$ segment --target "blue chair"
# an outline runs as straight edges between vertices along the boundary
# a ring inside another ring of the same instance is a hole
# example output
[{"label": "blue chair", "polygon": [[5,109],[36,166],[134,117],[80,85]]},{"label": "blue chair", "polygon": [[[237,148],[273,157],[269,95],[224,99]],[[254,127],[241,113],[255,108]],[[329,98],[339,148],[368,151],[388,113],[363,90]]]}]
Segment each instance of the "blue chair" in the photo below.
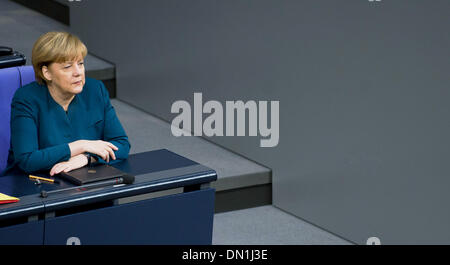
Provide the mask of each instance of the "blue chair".
[{"label": "blue chair", "polygon": [[10,146],[10,122],[11,102],[16,90],[20,87],[35,81],[34,71],[32,66],[22,66],[18,67],[15,67],[0,69],[0,173],[6,168],[8,153]]}]

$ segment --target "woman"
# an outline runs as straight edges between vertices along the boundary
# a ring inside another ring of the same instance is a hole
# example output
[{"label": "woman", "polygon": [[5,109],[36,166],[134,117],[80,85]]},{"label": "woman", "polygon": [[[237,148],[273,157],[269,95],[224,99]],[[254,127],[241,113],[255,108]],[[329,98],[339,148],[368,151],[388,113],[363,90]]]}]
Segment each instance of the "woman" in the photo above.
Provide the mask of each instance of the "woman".
[{"label": "woman", "polygon": [[110,102],[108,92],[102,82],[89,78],[85,78],[84,58],[87,54],[86,46],[74,35],[64,32],[49,32],[39,37],[33,47],[32,54],[32,62],[36,77],[36,81],[18,89],[13,98],[11,106],[11,146],[9,152],[7,167],[5,173],[14,169],[20,169],[28,173],[45,170],[52,176],[63,171],[67,172],[85,166],[90,162],[109,163],[114,160],[127,159],[130,147],[128,138]]}]

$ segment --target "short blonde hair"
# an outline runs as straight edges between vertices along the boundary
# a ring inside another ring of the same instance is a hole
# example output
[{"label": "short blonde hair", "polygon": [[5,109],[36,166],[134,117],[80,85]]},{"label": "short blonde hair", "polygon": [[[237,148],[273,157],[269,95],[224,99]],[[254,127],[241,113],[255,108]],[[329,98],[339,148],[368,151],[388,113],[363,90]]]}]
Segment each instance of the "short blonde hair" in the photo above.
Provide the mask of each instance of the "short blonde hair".
[{"label": "short blonde hair", "polygon": [[49,32],[40,36],[33,46],[32,53],[32,62],[37,83],[46,84],[46,80],[42,72],[42,67],[47,66],[54,62],[59,63],[76,59],[81,55],[84,58],[87,54],[87,49],[83,42],[76,36],[67,32]]}]

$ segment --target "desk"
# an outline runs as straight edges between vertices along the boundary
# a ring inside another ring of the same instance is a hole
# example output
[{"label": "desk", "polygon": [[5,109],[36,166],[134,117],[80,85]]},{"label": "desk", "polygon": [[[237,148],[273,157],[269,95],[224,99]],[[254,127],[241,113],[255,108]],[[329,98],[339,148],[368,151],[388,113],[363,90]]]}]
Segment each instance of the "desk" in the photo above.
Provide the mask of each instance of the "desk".
[{"label": "desk", "polygon": [[[58,184],[44,183],[38,186],[25,175],[16,174],[0,177],[0,192],[20,198],[20,202],[0,205],[0,244],[69,244],[73,243],[92,244],[211,244],[213,223],[215,190],[209,187],[209,183],[218,179],[215,171],[165,149],[130,155],[127,160],[114,164],[113,166],[135,176],[135,183],[128,185],[120,185],[84,190],[79,189],[52,194],[45,198],[39,197],[41,190],[50,191],[75,186],[63,180]],[[152,193],[181,187],[181,192],[164,196],[121,204],[119,199],[137,195]]]}]

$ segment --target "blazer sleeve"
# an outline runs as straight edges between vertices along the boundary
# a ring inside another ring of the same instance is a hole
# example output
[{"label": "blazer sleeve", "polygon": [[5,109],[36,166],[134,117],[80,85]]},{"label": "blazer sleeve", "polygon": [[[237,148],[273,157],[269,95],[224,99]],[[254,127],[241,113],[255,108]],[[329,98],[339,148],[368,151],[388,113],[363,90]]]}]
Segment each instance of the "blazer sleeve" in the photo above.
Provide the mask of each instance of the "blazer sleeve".
[{"label": "blazer sleeve", "polygon": [[70,159],[71,153],[68,144],[62,144],[42,149],[39,149],[38,138],[38,129],[37,125],[38,121],[37,116],[37,110],[34,109],[32,104],[24,97],[14,97],[11,106],[11,119],[10,123],[11,129],[11,141],[14,157],[14,161],[21,169],[27,173],[30,173],[35,171],[51,169],[51,167],[57,163]]},{"label": "blazer sleeve", "polygon": [[100,83],[100,88],[102,95],[102,100],[104,104],[104,116],[105,124],[104,122],[103,140],[111,143],[118,147],[118,150],[114,151],[117,160],[112,160],[108,163],[99,156],[94,154],[92,155],[97,158],[98,163],[106,164],[113,164],[121,161],[128,158],[128,155],[131,147],[129,142],[128,137],[117,116],[114,108],[111,104],[109,96],[109,93],[101,80]]}]

